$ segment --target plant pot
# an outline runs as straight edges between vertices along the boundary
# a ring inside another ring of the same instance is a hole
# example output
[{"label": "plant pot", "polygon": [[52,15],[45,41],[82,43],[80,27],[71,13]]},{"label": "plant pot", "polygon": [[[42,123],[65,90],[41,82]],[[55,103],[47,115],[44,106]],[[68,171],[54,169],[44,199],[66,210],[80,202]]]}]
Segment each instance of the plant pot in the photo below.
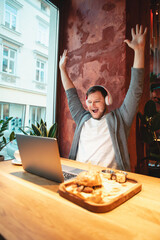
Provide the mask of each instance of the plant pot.
[{"label": "plant pot", "polygon": [[4,156],[2,155],[0,155],[0,161],[4,161]]}]

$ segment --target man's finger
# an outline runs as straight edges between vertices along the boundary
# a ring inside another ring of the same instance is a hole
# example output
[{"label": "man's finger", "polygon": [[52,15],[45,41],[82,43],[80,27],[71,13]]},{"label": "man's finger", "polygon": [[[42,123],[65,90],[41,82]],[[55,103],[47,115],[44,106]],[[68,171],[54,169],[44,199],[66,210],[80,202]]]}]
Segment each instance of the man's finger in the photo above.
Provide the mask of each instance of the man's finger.
[{"label": "man's finger", "polygon": [[144,34],[145,36],[147,33],[147,27],[145,27]]},{"label": "man's finger", "polygon": [[135,37],[135,31],[133,27],[131,30],[132,39],[133,38]]},{"label": "man's finger", "polygon": [[143,34],[143,26],[141,24],[140,27],[139,33],[142,34]]},{"label": "man's finger", "polygon": [[139,34],[139,26],[140,25],[136,24],[136,34]]}]

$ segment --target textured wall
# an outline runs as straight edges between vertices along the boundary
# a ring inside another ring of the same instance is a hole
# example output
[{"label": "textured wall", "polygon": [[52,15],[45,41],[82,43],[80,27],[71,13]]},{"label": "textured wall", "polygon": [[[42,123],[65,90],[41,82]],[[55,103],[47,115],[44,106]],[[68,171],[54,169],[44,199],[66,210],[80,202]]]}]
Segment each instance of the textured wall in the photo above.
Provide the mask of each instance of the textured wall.
[{"label": "textured wall", "polygon": [[[136,0],[134,1],[126,0],[126,35],[128,39],[130,36],[130,29],[138,23],[144,25],[142,26],[148,27],[148,33],[146,39],[145,63],[145,67],[144,86],[143,95],[142,95],[138,111],[143,112],[144,106],[146,102],[149,98],[149,85],[150,63],[150,58],[149,54],[150,50],[150,38],[149,40],[150,32],[150,0]],[[128,147],[130,156],[131,168],[132,171],[136,171],[135,170],[137,163],[137,158],[139,162],[140,160],[138,155],[137,157],[137,153],[142,150],[137,148],[141,148],[139,139],[136,139],[136,116],[133,122],[128,142]],[[127,48],[126,55],[126,87],[128,88],[129,83],[130,67],[132,66],[133,60],[133,51],[129,48]]]},{"label": "textured wall", "polygon": [[[64,48],[67,48],[69,52],[69,57],[67,66],[69,75],[77,88],[80,99],[85,107],[85,93],[89,87],[96,84],[100,84],[109,89],[113,97],[113,105],[108,109],[110,111],[120,106],[124,98],[128,88],[130,80],[130,70],[133,63],[133,50],[129,49],[123,42],[126,37],[131,39],[130,29],[139,23],[149,27],[149,12],[150,0],[137,0],[133,1],[127,0],[65,0],[63,3],[63,22],[64,24],[60,32],[60,49],[62,53]],[[62,86],[59,81],[58,92],[58,110],[59,142],[61,156],[68,157],[69,152],[74,134],[75,124],[71,118],[67,103],[65,94]],[[134,119],[129,140],[129,149],[132,171],[134,171],[137,163],[136,142],[136,122]],[[149,33],[146,47],[147,49],[145,59],[146,64],[144,93],[141,101],[139,110],[142,111],[145,103],[149,98]]]},{"label": "textured wall", "polygon": [[[64,36],[65,38],[63,47],[68,49],[69,53],[69,57],[67,66],[69,75],[76,87],[80,98],[85,107],[85,94],[89,86],[97,84],[102,85],[108,88],[113,96],[114,101],[109,110],[119,107],[124,98],[126,89],[125,88],[125,45],[123,42],[125,35],[126,20],[125,17],[125,0],[74,0],[70,1],[66,1],[64,21],[65,23],[65,32]],[[62,88],[60,94],[61,95],[58,119],[59,119],[59,140],[61,156],[67,157],[71,146],[75,125],[71,118],[69,110],[66,101],[66,97]]]}]

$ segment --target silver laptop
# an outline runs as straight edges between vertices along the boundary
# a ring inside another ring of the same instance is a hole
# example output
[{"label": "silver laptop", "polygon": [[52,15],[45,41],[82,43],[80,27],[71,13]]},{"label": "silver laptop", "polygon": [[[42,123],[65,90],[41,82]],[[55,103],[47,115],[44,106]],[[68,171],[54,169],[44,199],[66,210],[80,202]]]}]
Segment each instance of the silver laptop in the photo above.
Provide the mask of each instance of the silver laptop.
[{"label": "silver laptop", "polygon": [[16,137],[19,151],[22,163],[24,170],[33,174],[58,182],[62,182],[71,178],[76,177],[77,174],[84,170],[71,167],[65,165],[61,165],[59,150],[57,142],[57,140],[53,138],[49,138],[36,136],[17,134],[16,133]]}]

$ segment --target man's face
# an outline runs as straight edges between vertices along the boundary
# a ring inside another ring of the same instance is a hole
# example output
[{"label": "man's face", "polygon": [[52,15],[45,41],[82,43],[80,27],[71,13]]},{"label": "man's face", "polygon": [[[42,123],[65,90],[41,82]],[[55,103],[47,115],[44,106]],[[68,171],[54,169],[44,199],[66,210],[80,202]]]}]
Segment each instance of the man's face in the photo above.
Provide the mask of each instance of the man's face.
[{"label": "man's face", "polygon": [[102,92],[97,91],[88,95],[88,109],[94,119],[100,119],[106,112],[107,114],[107,108],[105,102],[105,100],[102,94],[100,93]]}]

